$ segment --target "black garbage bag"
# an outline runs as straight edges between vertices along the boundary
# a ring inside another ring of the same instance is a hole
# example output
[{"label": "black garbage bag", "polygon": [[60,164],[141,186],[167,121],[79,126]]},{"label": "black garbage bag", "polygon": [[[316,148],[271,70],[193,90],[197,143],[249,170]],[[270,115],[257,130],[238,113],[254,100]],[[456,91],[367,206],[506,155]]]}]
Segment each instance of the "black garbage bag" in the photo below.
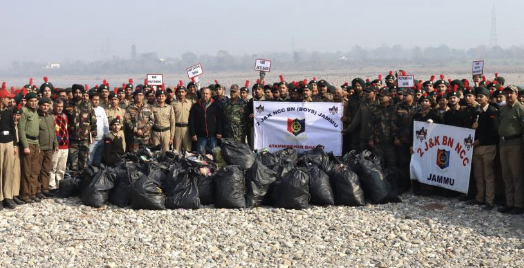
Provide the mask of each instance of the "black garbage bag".
[{"label": "black garbage bag", "polygon": [[259,153],[258,153],[256,158],[265,166],[271,169],[272,169],[276,166],[279,165],[280,161],[276,156],[271,153],[267,151],[263,151]]},{"label": "black garbage bag", "polygon": [[158,183],[163,184],[163,182],[168,176],[171,171],[165,166],[161,164],[154,162],[152,162],[147,164],[148,172],[146,173],[148,177],[155,181],[160,182]]},{"label": "black garbage bag", "polygon": [[247,170],[252,166],[254,162],[256,157],[254,153],[250,149],[249,145],[236,141],[232,139],[222,139],[221,152],[223,158],[227,164],[232,165],[237,165]]},{"label": "black garbage bag", "polygon": [[245,184],[245,179],[244,172],[240,166],[233,165],[224,167],[218,170],[214,177],[215,187],[215,206],[218,208],[245,208],[246,206],[245,193],[246,195]]},{"label": "black garbage bag", "polygon": [[188,173],[184,173],[178,175],[176,179],[176,185],[172,191],[168,195],[165,204],[167,208],[172,209],[180,208],[189,209],[195,209],[199,208],[200,204],[199,194],[198,189],[198,177],[192,176]]},{"label": "black garbage bag", "polygon": [[361,188],[359,179],[356,173],[346,166],[342,166],[333,171],[330,179],[332,187],[334,194],[334,200],[336,205],[359,206],[365,205],[364,191]]},{"label": "black garbage bag", "polygon": [[111,168],[104,168],[99,171],[91,180],[87,187],[82,190],[81,200],[84,205],[91,206],[97,208],[102,207],[109,199],[109,194],[111,190],[115,185],[115,174]]},{"label": "black garbage bag", "polygon": [[137,209],[161,210],[165,209],[165,197],[161,187],[161,183],[153,180],[146,175],[142,175],[137,181],[133,183],[131,190],[130,200],[132,209]]},{"label": "black garbage bag", "polygon": [[335,201],[334,200],[334,195],[333,190],[330,183],[330,179],[328,175],[322,170],[318,166],[312,165],[307,171],[309,178],[309,192],[311,196],[310,203],[316,205],[334,205]]},{"label": "black garbage bag", "polygon": [[291,148],[285,148],[274,153],[273,155],[277,157],[280,161],[280,164],[290,163],[291,164],[294,166],[295,166],[297,159],[297,153],[295,149]]},{"label": "black garbage bag", "polygon": [[130,197],[132,184],[143,174],[139,169],[135,163],[127,163],[122,165],[117,168],[116,177],[116,184],[111,192],[109,202],[117,206],[122,208],[127,207],[130,203]]},{"label": "black garbage bag", "polygon": [[387,181],[386,181],[384,176],[380,167],[380,162],[375,163],[374,161],[366,159],[366,157],[362,156],[357,160],[356,170],[359,175],[360,182],[364,191],[366,197],[370,199],[373,203],[380,204],[390,202],[389,199],[395,197],[389,194],[393,190]]},{"label": "black garbage bag", "polygon": [[198,190],[199,194],[200,202],[203,205],[210,205],[214,203],[215,201],[215,186],[213,178],[215,176],[204,176],[200,174],[199,174],[195,177],[198,183]]},{"label": "black garbage bag", "polygon": [[392,189],[390,193],[390,195],[398,195],[402,194],[402,187],[401,172],[399,168],[391,166],[392,167],[387,167],[383,172],[386,181],[388,182]]},{"label": "black garbage bag", "polygon": [[317,145],[316,147],[311,150],[303,152],[304,153],[299,154],[297,158],[297,162],[301,162],[311,164],[321,167],[324,161],[329,161],[329,158],[324,151],[321,145]]},{"label": "black garbage bag", "polygon": [[309,177],[307,173],[297,168],[294,168],[285,175],[281,180],[277,180],[274,184],[272,192],[275,206],[277,207],[291,209],[303,209],[309,207],[309,202],[310,198],[308,182],[309,182]]},{"label": "black garbage bag", "polygon": [[69,178],[65,178],[59,181],[59,186],[58,193],[59,197],[64,198],[66,198],[76,196],[80,193],[80,187],[81,179],[77,177],[71,177]]},{"label": "black garbage bag", "polygon": [[277,173],[261,163],[263,162],[257,159],[253,165],[246,173],[246,197],[247,207],[253,207],[263,205],[267,195],[270,185],[275,182],[277,178]]}]

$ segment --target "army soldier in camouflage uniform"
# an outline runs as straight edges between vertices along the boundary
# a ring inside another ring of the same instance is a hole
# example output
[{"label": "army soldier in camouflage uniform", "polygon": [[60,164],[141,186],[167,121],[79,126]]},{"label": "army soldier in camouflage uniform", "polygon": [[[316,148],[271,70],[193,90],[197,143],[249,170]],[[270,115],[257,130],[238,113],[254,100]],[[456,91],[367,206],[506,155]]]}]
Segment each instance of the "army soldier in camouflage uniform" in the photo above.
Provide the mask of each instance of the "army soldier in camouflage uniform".
[{"label": "army soldier in camouflage uniform", "polygon": [[162,151],[168,151],[173,143],[173,139],[175,134],[175,116],[173,106],[166,104],[166,96],[165,92],[161,90],[157,90],[156,94],[157,100],[157,104],[152,107],[153,112],[155,121],[152,130],[152,145],[160,145]]},{"label": "army soldier in camouflage uniform", "polygon": [[317,84],[317,85],[319,92],[318,94],[313,96],[312,99],[315,102],[332,102],[333,100],[333,96],[332,94],[328,92],[328,83],[324,80],[320,80]]},{"label": "army soldier in camouflage uniform", "polygon": [[119,95],[119,99],[121,104],[125,105],[125,110],[132,102],[133,104],[133,89],[134,91],[133,82],[132,84],[133,80],[131,78],[128,84],[127,83],[124,89],[125,93],[125,98],[122,98],[120,94]]},{"label": "army soldier in camouflage uniform", "polygon": [[395,110],[395,116],[392,127],[394,130],[393,134],[394,144],[397,149],[398,161],[398,166],[401,172],[402,187],[403,192],[407,191],[411,188],[411,184],[409,168],[411,157],[410,145],[413,141],[409,139],[412,137],[413,127],[413,120],[414,114],[420,110],[420,105],[414,101],[414,90],[410,88],[403,90],[403,96],[402,103],[398,104]]},{"label": "army soldier in camouflage uniform", "polygon": [[131,152],[137,152],[141,145],[150,145],[150,133],[152,128],[155,121],[154,115],[150,105],[144,102],[144,94],[142,89],[137,89],[133,94],[136,101],[128,107],[124,116],[124,122],[126,129],[130,132],[129,143],[126,143],[128,147],[126,151]]},{"label": "army soldier in camouflage uniform", "polygon": [[382,166],[384,169],[391,166],[396,168],[397,164],[396,151],[393,144],[393,134],[395,130],[392,128],[395,115],[395,107],[390,102],[390,91],[384,88],[379,94],[380,105],[374,106],[372,110],[373,114],[373,130],[371,139],[374,147],[381,158]]},{"label": "army soldier in camouflage uniform", "polygon": [[82,173],[87,164],[89,151],[89,146],[94,140],[97,135],[97,122],[95,113],[90,102],[81,100],[84,93],[84,86],[76,84],[72,86],[73,92],[73,101],[67,103],[65,110],[69,123],[68,130],[70,137],[70,142],[68,160],[69,170],[76,175]]},{"label": "army soldier in camouflage uniform", "polygon": [[223,111],[225,121],[224,126],[224,136],[227,138],[231,138],[235,140],[240,142],[244,142],[244,138],[246,134],[247,120],[247,102],[241,98],[238,86],[234,87],[232,86],[230,90],[230,98],[224,106]]}]

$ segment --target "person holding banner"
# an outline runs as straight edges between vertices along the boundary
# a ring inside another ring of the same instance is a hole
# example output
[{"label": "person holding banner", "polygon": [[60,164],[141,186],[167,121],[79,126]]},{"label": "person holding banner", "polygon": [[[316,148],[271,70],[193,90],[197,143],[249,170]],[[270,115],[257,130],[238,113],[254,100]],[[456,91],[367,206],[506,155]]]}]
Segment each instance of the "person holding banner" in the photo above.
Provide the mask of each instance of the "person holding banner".
[{"label": "person holding banner", "polygon": [[253,94],[253,98],[249,99],[247,107],[248,111],[248,116],[249,118],[247,130],[248,132],[247,139],[248,137],[248,143],[251,149],[255,148],[254,147],[254,129],[253,120],[254,116],[253,103],[255,101],[266,101],[262,85],[257,83],[253,85],[252,90]]},{"label": "person holding banner", "polygon": [[502,107],[500,112],[498,133],[500,137],[499,147],[503,178],[505,185],[506,205],[500,208],[499,213],[521,214],[524,212],[524,187],[523,182],[524,144],[523,140],[524,130],[524,106],[517,101],[518,88],[514,85],[510,85],[503,90],[506,96],[506,105]]},{"label": "person holding banner", "polygon": [[473,159],[472,163],[474,172],[474,176],[476,184],[476,198],[469,204],[485,204],[484,209],[489,210],[493,209],[495,194],[495,185],[494,164],[497,151],[499,121],[498,120],[498,110],[493,106],[489,104],[490,91],[484,87],[476,87],[475,91],[480,110],[477,120],[473,123],[472,128],[475,129],[475,139],[474,144]]}]

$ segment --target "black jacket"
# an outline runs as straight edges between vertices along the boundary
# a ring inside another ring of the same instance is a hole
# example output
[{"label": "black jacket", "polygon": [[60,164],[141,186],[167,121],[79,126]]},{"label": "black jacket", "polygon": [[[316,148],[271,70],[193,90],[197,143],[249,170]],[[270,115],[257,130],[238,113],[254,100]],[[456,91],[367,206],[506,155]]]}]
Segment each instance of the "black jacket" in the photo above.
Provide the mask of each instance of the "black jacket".
[{"label": "black jacket", "polygon": [[481,110],[478,120],[478,126],[475,132],[475,140],[479,140],[481,145],[496,145],[499,139],[498,135],[499,119],[498,121],[499,112],[497,108],[491,105],[490,104],[485,112]]},{"label": "black jacket", "polygon": [[189,118],[189,132],[190,136],[205,137],[215,137],[216,134],[223,134],[222,117],[222,111],[216,102],[212,99],[210,100],[211,104],[206,108],[201,98],[192,106],[190,111]]}]

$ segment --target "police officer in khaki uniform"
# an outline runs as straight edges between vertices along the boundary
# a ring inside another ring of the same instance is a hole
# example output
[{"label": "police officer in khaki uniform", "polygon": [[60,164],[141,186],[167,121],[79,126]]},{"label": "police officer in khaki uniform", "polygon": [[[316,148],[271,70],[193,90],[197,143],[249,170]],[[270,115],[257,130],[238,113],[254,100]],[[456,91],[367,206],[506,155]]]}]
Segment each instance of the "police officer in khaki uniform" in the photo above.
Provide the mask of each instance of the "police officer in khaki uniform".
[{"label": "police officer in khaki uniform", "polygon": [[[119,116],[120,119],[124,119],[125,109],[121,108],[119,96],[115,94],[112,92],[109,97],[110,105],[105,111],[108,118],[108,122],[112,122],[113,120]],[[124,132],[121,128],[118,134],[122,136],[120,137],[124,137],[123,146],[124,144],[124,151],[126,147]]]},{"label": "police officer in khaki uniform", "polygon": [[175,133],[175,123],[176,123],[174,111],[172,106],[166,104],[166,92],[162,90],[157,90],[156,95],[157,100],[157,104],[152,106],[153,111],[155,120],[152,130],[152,145],[161,145],[161,151],[168,151],[170,146],[173,144],[173,140]]},{"label": "police officer in khaki uniform", "polygon": [[192,143],[191,138],[189,135],[188,128],[189,114],[194,101],[186,98],[187,92],[186,88],[182,86],[176,87],[176,94],[177,100],[172,103],[174,109],[175,121],[174,149],[180,152],[182,150],[187,151],[191,151]]}]

